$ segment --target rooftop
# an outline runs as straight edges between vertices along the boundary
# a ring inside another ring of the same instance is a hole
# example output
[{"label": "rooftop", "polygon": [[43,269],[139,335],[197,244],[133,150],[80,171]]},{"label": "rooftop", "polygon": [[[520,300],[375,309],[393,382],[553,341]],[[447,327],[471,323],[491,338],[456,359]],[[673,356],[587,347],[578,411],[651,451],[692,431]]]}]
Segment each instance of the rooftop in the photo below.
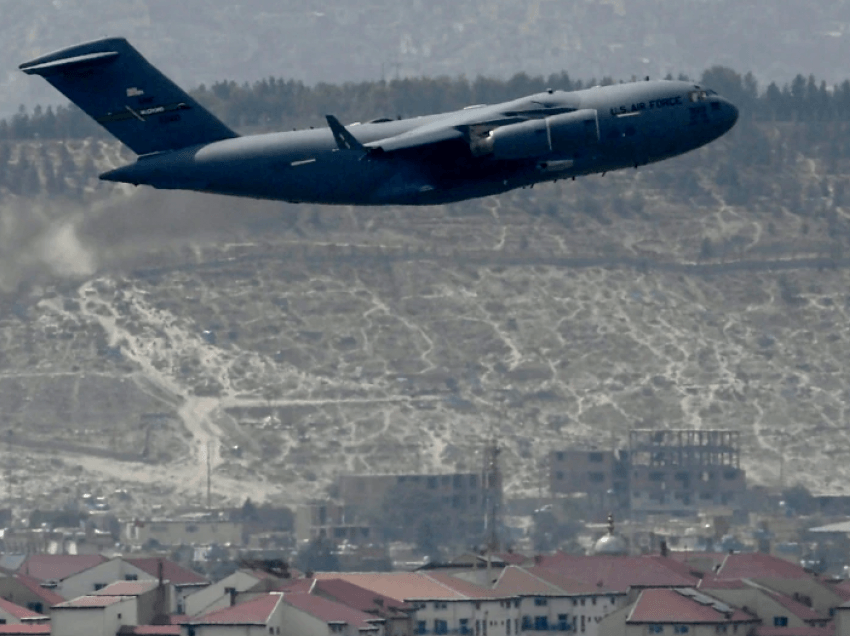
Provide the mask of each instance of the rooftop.
[{"label": "rooftop", "polygon": [[31,620],[36,619],[47,619],[48,617],[21,606],[4,599],[0,598],[0,610],[20,620],[27,619]]},{"label": "rooftop", "polygon": [[780,558],[761,553],[734,553],[726,556],[716,574],[716,579],[742,579],[777,578],[788,579],[813,578],[811,574],[802,567]]},{"label": "rooftop", "polygon": [[[414,610],[413,606],[390,597],[383,595],[341,579],[325,579],[316,581],[316,585],[311,591],[315,594],[326,597],[344,604],[361,612],[383,615],[400,613]],[[288,594],[285,599],[289,598]]]},{"label": "rooftop", "polygon": [[728,605],[692,588],[660,589],[646,589],[641,592],[627,619],[627,624],[642,623],[664,624],[668,623],[689,624],[699,623],[722,624],[757,622],[757,618],[748,613]]},{"label": "rooftop", "polygon": [[138,596],[146,593],[158,587],[158,580],[144,580],[140,581],[116,581],[99,590],[92,593],[96,596]]},{"label": "rooftop", "polygon": [[155,557],[129,558],[124,557],[124,561],[140,569],[148,574],[152,577],[158,579],[160,575],[159,570],[160,562],[162,565],[162,576],[175,586],[188,585],[201,585],[210,583],[205,577],[168,559],[164,559]]},{"label": "rooftop", "polygon": [[337,602],[316,595],[304,593],[292,593],[284,595],[284,602],[326,623],[344,623],[361,629],[373,627],[377,630],[377,624],[384,620]]},{"label": "rooftop", "polygon": [[49,623],[36,624],[26,623],[18,624],[0,624],[0,634],[5,635],[28,635],[50,636],[51,632],[51,627]]},{"label": "rooftop", "polygon": [[41,581],[48,581],[52,580],[61,581],[73,575],[89,569],[108,560],[99,554],[91,555],[64,555],[34,554],[28,556],[18,569],[20,573]]},{"label": "rooftop", "polygon": [[696,586],[699,580],[686,565],[666,557],[654,556],[620,556],[602,555],[584,556],[561,553],[540,558],[540,566],[567,577],[581,581],[587,584],[608,590],[624,592],[633,587],[687,587]]},{"label": "rooftop", "polygon": [[569,596],[598,595],[612,592],[606,589],[573,579],[553,570],[537,566],[529,568],[510,566],[503,569],[493,590],[507,596]]},{"label": "rooftop", "polygon": [[316,573],[315,579],[339,579],[400,602],[415,600],[457,600],[501,598],[496,592],[442,573],[402,572],[378,572],[376,573]]},{"label": "rooftop", "polygon": [[55,606],[54,609],[80,609],[103,608],[128,600],[128,597],[122,596],[83,596],[65,602]]},{"label": "rooftop", "polygon": [[249,601],[205,614],[185,621],[186,624],[195,625],[266,625],[282,598],[282,594],[274,592]]},{"label": "rooftop", "polygon": [[49,606],[57,605],[64,602],[66,599],[60,595],[48,589],[41,586],[39,581],[31,577],[26,576],[17,572],[14,576],[15,580],[35,595],[43,600]]}]

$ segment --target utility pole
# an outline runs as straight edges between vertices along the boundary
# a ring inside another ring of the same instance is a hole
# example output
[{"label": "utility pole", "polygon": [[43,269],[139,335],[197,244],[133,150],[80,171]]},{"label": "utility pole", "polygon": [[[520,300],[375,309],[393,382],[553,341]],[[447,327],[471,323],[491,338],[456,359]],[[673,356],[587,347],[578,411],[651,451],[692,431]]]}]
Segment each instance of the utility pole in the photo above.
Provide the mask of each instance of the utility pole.
[{"label": "utility pole", "polygon": [[7,469],[6,473],[8,502],[9,502],[9,508],[12,509],[13,495],[13,457],[12,453],[13,433],[11,426],[7,432]]},{"label": "utility pole", "polygon": [[212,442],[208,441],[207,444],[206,462],[207,464],[207,507],[208,511],[211,511],[211,452]]}]

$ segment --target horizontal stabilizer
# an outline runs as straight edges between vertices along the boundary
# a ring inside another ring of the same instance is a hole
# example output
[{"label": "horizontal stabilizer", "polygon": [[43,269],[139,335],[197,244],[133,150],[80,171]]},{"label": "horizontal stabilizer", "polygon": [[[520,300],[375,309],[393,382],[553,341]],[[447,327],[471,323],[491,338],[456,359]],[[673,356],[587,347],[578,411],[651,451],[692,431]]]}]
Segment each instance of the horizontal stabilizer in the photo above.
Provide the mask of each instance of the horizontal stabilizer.
[{"label": "horizontal stabilizer", "polygon": [[21,65],[20,70],[31,75],[40,75],[138,155],[181,149],[236,137],[235,133],[154,67],[124,38],[109,38],[78,45],[49,54]]}]

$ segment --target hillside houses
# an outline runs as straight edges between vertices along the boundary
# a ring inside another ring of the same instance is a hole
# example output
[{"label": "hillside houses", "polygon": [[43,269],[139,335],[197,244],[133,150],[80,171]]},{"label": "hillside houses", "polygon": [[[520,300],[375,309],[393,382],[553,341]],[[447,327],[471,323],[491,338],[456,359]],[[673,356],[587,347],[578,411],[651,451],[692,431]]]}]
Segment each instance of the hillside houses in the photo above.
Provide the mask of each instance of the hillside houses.
[{"label": "hillside houses", "polygon": [[[636,557],[620,555],[575,556],[560,553],[531,559],[492,559],[486,568],[474,560],[413,572],[321,572],[308,577],[282,578],[261,570],[244,568],[212,583],[166,559],[30,557],[15,571],[0,577],[0,634],[34,634],[44,636],[346,636],[532,636],[547,632],[592,636],[850,636],[850,584],[820,578],[791,563],[764,554],[704,555],[696,560],[681,555]],[[50,601],[41,614],[26,605]],[[67,599],[58,593],[73,594],[80,589],[82,593]],[[7,597],[17,595],[22,605]]]}]

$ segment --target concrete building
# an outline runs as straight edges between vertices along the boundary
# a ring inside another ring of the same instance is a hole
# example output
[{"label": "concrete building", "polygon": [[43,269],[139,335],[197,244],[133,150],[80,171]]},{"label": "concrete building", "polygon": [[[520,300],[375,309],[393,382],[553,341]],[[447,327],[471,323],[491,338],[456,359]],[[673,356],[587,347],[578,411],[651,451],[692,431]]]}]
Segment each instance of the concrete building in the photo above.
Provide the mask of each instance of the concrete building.
[{"label": "concrete building", "polygon": [[460,514],[470,512],[482,515],[487,508],[488,492],[488,482],[480,473],[452,473],[447,474],[351,475],[341,475],[338,479],[339,497],[349,511],[359,514],[368,511],[379,510],[389,494],[394,492],[401,496],[407,493],[422,491],[439,496],[445,504]]},{"label": "concrete building", "polygon": [[51,611],[51,636],[78,636],[82,634],[89,636],[114,636],[122,626],[138,624],[137,609],[137,601],[135,597],[113,596],[83,596],[53,607]]},{"label": "concrete building", "polygon": [[593,450],[558,450],[550,452],[550,490],[553,495],[586,493],[591,511],[600,512],[630,508],[635,513],[693,514],[705,508],[740,509],[746,488],[745,472],[740,468],[740,436],[738,432],[721,430],[638,429],[630,431],[629,448],[615,451]]},{"label": "concrete building", "polygon": [[740,468],[740,433],[736,431],[716,430],[631,430],[629,440],[629,478],[630,506],[633,513],[696,513],[700,508],[721,507],[732,509],[740,507],[746,488],[745,472]]},{"label": "concrete building", "polygon": [[580,450],[552,450],[549,455],[550,477],[550,491],[553,495],[576,494],[583,493],[587,495],[590,508],[594,511],[620,510],[627,507],[629,487],[628,456],[624,451]]},{"label": "concrete building", "polygon": [[204,515],[192,518],[135,520],[126,524],[123,532],[124,538],[128,544],[141,547],[153,541],[162,546],[223,544],[224,545],[243,545],[243,523],[210,518]]},{"label": "concrete building", "polygon": [[283,636],[329,636],[333,635],[350,636],[386,636],[384,619],[362,612],[347,605],[308,593],[292,593],[285,595],[282,610]]},{"label": "concrete building", "polygon": [[325,536],[336,542],[346,542],[352,544],[373,543],[376,539],[376,531],[367,524],[359,523],[353,512],[344,505],[328,501],[319,503],[301,505],[296,509],[295,524],[295,535],[299,544],[311,541],[321,536]]}]

